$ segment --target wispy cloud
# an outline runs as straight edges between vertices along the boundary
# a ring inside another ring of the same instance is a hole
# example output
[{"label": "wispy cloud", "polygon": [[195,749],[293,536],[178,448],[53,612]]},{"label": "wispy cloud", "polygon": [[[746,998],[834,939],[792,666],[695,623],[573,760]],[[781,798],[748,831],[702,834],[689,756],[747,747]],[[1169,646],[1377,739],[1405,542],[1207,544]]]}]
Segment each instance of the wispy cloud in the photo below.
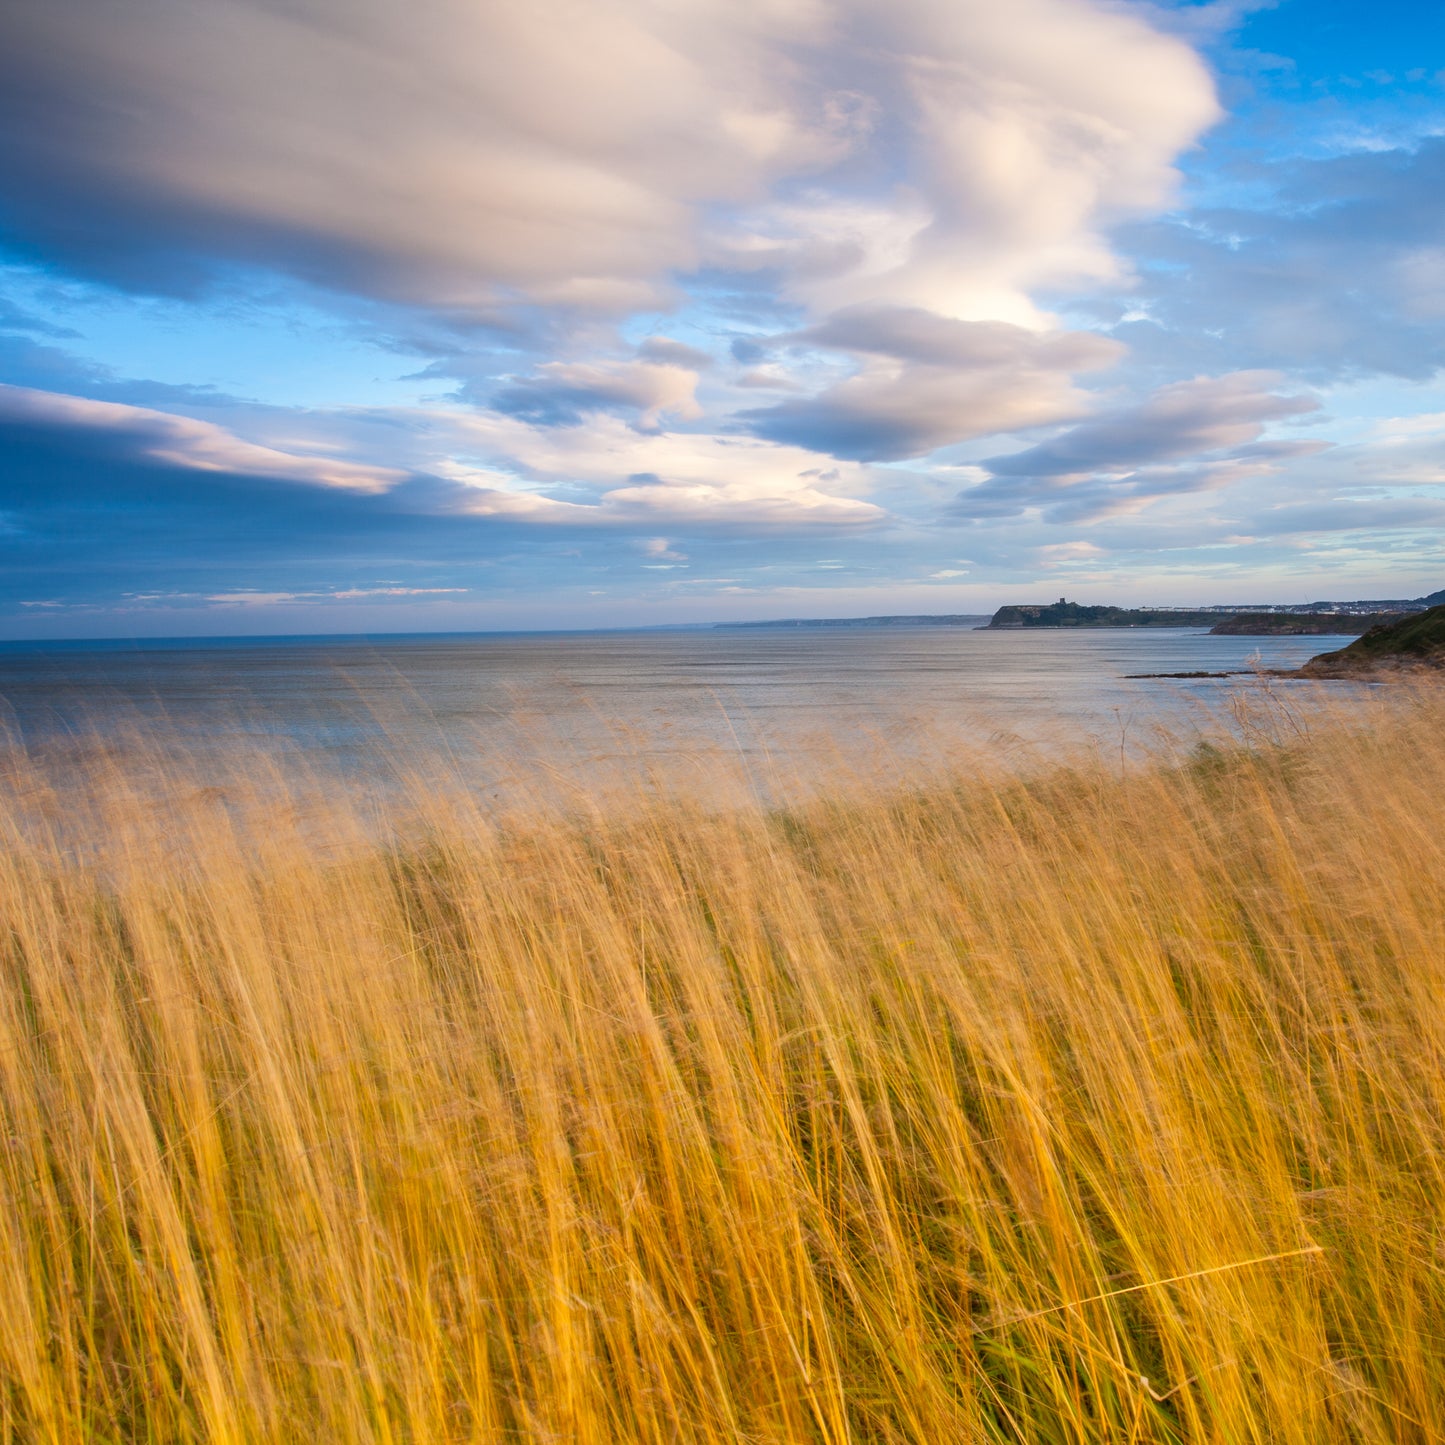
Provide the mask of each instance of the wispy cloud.
[{"label": "wispy cloud", "polygon": [[1105,412],[1032,447],[981,461],[987,478],[959,493],[952,510],[959,517],[1011,516],[1040,507],[1055,521],[1081,523],[1138,511],[1154,499],[1185,493],[1222,489],[1274,470],[1283,459],[1316,454],[1329,443],[1305,439],[1261,441],[1268,424],[1315,412],[1320,404],[1311,396],[1279,394],[1282,377],[1271,372],[1246,372],[1172,383],[1136,404]]},{"label": "wispy cloud", "polygon": [[269,607],[305,601],[350,601],[365,598],[395,598],[463,594],[470,589],[458,587],[434,587],[420,588],[398,587],[374,587],[336,590],[285,592],[240,591],[209,594],[199,599],[207,603],[243,607]]},{"label": "wispy cloud", "polygon": [[851,375],[811,396],[739,413],[758,435],[843,457],[872,461],[916,457],[963,440],[1071,420],[1090,410],[1090,399],[1073,384],[1075,375],[1110,366],[1123,356],[1123,347],[1107,338],[1084,332],[1041,332],[1004,322],[964,321],[915,308],[856,306],[835,313],[820,324],[786,339],[792,344],[847,352],[863,361]]},{"label": "wispy cloud", "polygon": [[283,480],[366,493],[384,492],[405,478],[403,471],[324,456],[307,456],[245,441],[223,428],[206,421],[140,407],[0,384],[0,426],[18,430],[66,431],[74,435],[102,436],[108,444],[124,446],[138,457],[186,470]]},{"label": "wispy cloud", "polygon": [[[1218,115],[1208,74],[1190,48],[1122,9],[1089,0],[899,0],[885,7],[843,0],[801,6],[695,5],[662,18],[643,0],[584,7],[474,5],[466,0],[423,0],[404,9],[308,0],[287,7],[235,6],[224,0],[76,0],[68,6],[12,8],[0,32],[0,172],[13,228],[24,242],[119,283],[166,291],[198,282],[219,260],[272,265],[327,285],[484,317],[515,300],[618,314],[657,305],[675,294],[671,277],[703,262],[779,268],[822,306],[882,298],[933,307],[1030,311],[1025,288],[1044,279],[1112,274],[1114,263],[1096,228],[1104,214],[1155,207],[1171,193],[1174,156]],[[858,203],[858,178],[882,159],[893,173],[870,205]]]}]

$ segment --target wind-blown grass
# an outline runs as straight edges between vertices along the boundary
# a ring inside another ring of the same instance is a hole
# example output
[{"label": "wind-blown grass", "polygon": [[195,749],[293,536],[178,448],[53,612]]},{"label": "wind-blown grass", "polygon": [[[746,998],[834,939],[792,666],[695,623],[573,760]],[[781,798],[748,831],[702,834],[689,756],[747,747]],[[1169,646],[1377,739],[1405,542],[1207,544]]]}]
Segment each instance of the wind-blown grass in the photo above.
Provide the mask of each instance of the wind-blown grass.
[{"label": "wind-blown grass", "polygon": [[123,766],[89,784],[89,854],[46,832],[45,779],[14,759],[0,868],[0,1129],[0,1440],[20,1442],[495,1442],[1428,1441],[1445,1427],[1445,701],[1426,690],[1380,704],[1367,729],[1323,722],[1129,770],[1097,760],[1045,772],[727,812],[656,799],[572,821],[542,814],[500,826],[460,798],[417,800],[427,827],[385,846],[361,804],[336,796],[320,813],[267,796],[261,829],[236,788],[136,785]]}]

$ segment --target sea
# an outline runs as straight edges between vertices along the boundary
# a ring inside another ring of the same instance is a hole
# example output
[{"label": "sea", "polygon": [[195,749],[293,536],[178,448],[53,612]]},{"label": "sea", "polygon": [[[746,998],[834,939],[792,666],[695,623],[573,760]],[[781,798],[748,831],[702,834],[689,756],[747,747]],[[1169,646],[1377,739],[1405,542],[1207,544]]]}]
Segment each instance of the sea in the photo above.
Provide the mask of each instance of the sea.
[{"label": "sea", "polygon": [[[549,780],[575,788],[641,771],[684,781],[722,760],[767,791],[782,777],[902,770],[959,749],[1014,758],[1082,745],[1124,752],[1150,748],[1152,738],[1210,732],[1266,693],[1273,703],[1301,686],[1268,675],[1348,642],[1348,637],[1216,637],[1197,629],[999,630],[938,626],[767,627],[497,634],[151,640],[126,642],[0,643],[0,739],[10,749],[55,760],[129,740],[162,737],[207,765],[258,753],[338,777],[375,778],[389,766],[444,758],[452,781],[501,797]],[[1239,673],[1199,679],[1130,676],[1184,672]]]}]

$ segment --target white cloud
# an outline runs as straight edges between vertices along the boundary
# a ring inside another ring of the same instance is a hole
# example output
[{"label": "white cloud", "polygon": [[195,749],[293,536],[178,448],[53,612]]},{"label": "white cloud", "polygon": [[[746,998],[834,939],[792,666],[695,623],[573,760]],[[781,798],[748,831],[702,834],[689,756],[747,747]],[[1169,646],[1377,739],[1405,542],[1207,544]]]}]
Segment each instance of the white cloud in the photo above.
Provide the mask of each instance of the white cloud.
[{"label": "white cloud", "polygon": [[795,392],[803,389],[799,382],[785,373],[771,366],[750,368],[740,373],[735,379],[734,384],[739,387],[747,389],[771,390]]},{"label": "white cloud", "polygon": [[202,600],[210,604],[235,607],[270,607],[302,601],[345,601],[374,597],[395,598],[467,593],[471,589],[460,587],[409,588],[405,587],[378,587],[374,588],[357,588],[329,591],[271,592],[244,590],[206,595]]},{"label": "white cloud", "polygon": [[[646,527],[665,525],[810,530],[877,526],[888,518],[886,511],[863,498],[873,485],[866,468],[845,463],[821,477],[815,454],[801,447],[781,445],[746,436],[639,432],[615,416],[597,415],[575,426],[545,428],[497,414],[452,418],[448,440],[453,450],[476,452],[490,459],[482,466],[454,460],[436,465],[437,472],[471,489],[457,504],[468,512],[543,522],[628,524]],[[549,495],[562,489],[585,494],[584,502]],[[516,474],[527,478],[524,490]]]},{"label": "white cloud", "polygon": [[849,41],[830,56],[856,91],[873,98],[892,123],[878,133],[906,147],[905,184],[872,199],[824,186],[759,212],[756,224],[727,239],[736,260],[786,267],[793,295],[820,310],[867,300],[917,306],[962,318],[1037,321],[1029,291],[1041,284],[1113,279],[1120,269],[1099,229],[1099,221],[1166,203],[1176,180],[1170,163],[1218,114],[1209,77],[1192,51],[1123,8],[1068,0],[908,0],[885,7],[857,0],[834,11]]},{"label": "white cloud", "polygon": [[[312,413],[308,420],[335,430],[316,439],[327,455],[305,455],[251,442],[213,423],[152,409],[0,385],[0,422],[15,438],[30,430],[89,466],[102,493],[117,461],[159,477],[176,470],[279,480],[383,500],[390,516],[473,516],[524,524],[635,529],[650,537],[670,529],[801,531],[867,528],[886,522],[889,513],[863,498],[873,485],[867,469],[853,465],[819,470],[815,453],[754,438],[641,430],[611,413],[593,413],[570,425],[540,425],[501,413]],[[399,467],[360,465],[334,456],[338,438],[379,419],[406,444]]]},{"label": "white cloud", "polygon": [[383,493],[407,475],[395,469],[346,461],[334,457],[300,455],[244,440],[214,423],[151,409],[0,384],[0,420],[12,425],[57,428],[129,438],[136,456],[190,470],[269,478],[365,493]]},{"label": "white cloud", "polygon": [[1056,438],[1020,452],[990,459],[986,464],[994,474],[1014,476],[1082,477],[1091,473],[1127,474],[1146,464],[1179,459],[1256,443],[1268,423],[1319,410],[1319,403],[1310,396],[1280,395],[1276,389],[1285,379],[1275,372],[1237,372],[1219,377],[1200,377],[1162,387],[1143,401],[1083,423]]},{"label": "white cloud", "polygon": [[1078,524],[1139,513],[1161,498],[1226,489],[1248,479],[1271,475],[1292,459],[1316,455],[1330,444],[1304,439],[1261,440],[1270,423],[1314,412],[1320,404],[1309,396],[1281,395],[1276,389],[1284,378],[1273,372],[1241,372],[1218,377],[1201,377],[1164,386],[1142,401],[1101,414],[1035,446],[984,460],[989,478],[960,492],[953,508],[957,516],[975,518],[1015,516],[1031,508],[1042,509],[1045,520]]},{"label": "white cloud", "polygon": [[494,401],[502,410],[543,422],[571,422],[585,413],[618,409],[637,411],[642,427],[656,430],[664,416],[693,420],[702,413],[695,396],[698,372],[676,364],[645,361],[551,362],[540,364],[532,376],[515,378]]},{"label": "white cloud", "polygon": [[1089,412],[1091,399],[1072,384],[1072,373],[1110,366],[1124,354],[1120,344],[1093,333],[1037,331],[1007,323],[962,321],[917,308],[861,306],[846,308],[790,339],[796,343],[849,351],[862,362],[856,373],[812,396],[742,413],[760,435],[849,458],[891,460],[917,456],[968,438],[1071,420]]},{"label": "white cloud", "polygon": [[460,587],[433,587],[423,588],[395,587],[356,588],[335,591],[325,595],[338,599],[351,599],[365,597],[393,597],[434,595],[464,593],[471,589]]},{"label": "white cloud", "polygon": [[715,361],[710,353],[672,338],[655,334],[644,339],[638,346],[638,355],[643,360],[680,366],[695,371],[709,369]]},{"label": "white cloud", "polygon": [[1092,560],[1104,555],[1105,549],[1093,542],[1084,539],[1060,543],[1045,544],[1037,548],[1043,565],[1050,567],[1073,564]]},{"label": "white cloud", "polygon": [[1089,0],[700,0],[665,8],[646,0],[563,6],[559,0],[419,0],[406,6],[299,0],[276,6],[217,0],[72,0],[8,8],[0,35],[0,175],[22,236],[93,272],[164,290],[198,257],[274,265],[327,285],[442,308],[488,313],[514,299],[617,313],[659,305],[677,275],[704,261],[783,267],[790,294],[819,310],[866,299],[916,305],[959,316],[1029,320],[1031,286],[1117,272],[1099,226],[1113,216],[1165,203],[1173,185],[1172,159],[1217,116],[1209,74],[1191,49],[1125,7]]}]

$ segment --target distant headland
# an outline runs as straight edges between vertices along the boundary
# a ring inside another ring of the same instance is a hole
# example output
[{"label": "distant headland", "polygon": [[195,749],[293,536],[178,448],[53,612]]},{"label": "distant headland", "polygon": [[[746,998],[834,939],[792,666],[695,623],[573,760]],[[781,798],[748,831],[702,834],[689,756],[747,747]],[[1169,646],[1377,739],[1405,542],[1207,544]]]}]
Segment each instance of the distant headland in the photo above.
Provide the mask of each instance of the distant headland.
[{"label": "distant headland", "polygon": [[1070,602],[1063,598],[1052,604],[1016,604],[1000,607],[988,624],[989,629],[1154,627],[1159,628],[1206,627],[1218,635],[1323,635],[1360,634],[1445,602],[1445,589],[1422,598],[1272,605],[1213,605],[1197,609],[1169,608],[1131,608]]},{"label": "distant headland", "polygon": [[1121,608],[1110,605],[1081,604],[1060,598],[1057,603],[1009,605],[999,608],[988,625],[990,629],[1160,627],[1208,627],[1220,619],[1220,613],[1207,610]]}]

